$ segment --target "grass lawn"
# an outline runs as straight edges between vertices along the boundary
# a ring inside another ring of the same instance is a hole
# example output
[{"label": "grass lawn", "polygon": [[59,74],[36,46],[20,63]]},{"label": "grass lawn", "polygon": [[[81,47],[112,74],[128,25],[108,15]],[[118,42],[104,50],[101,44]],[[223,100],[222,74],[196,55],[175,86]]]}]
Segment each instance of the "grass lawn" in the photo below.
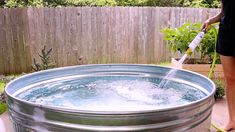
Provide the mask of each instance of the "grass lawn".
[{"label": "grass lawn", "polygon": [[7,104],[5,103],[0,103],[0,115],[6,111],[7,109]]},{"label": "grass lawn", "polygon": [[[0,114],[4,113],[7,109],[7,107],[6,103],[2,102],[2,100],[0,100]],[[0,94],[2,94],[4,91],[5,83],[2,81],[0,81]],[[0,96],[1,96],[2,95],[0,95]]]},{"label": "grass lawn", "polygon": [[9,76],[1,76],[0,81],[0,115],[6,111],[7,109],[7,104],[5,102],[5,98],[3,94],[4,90],[5,87],[8,82],[20,76],[21,75],[11,75]]},{"label": "grass lawn", "polygon": [[0,93],[3,93],[4,91],[5,83],[2,81],[0,81]]},{"label": "grass lawn", "polygon": [[162,62],[156,65],[163,66],[167,66],[167,67],[171,65],[171,62]]}]

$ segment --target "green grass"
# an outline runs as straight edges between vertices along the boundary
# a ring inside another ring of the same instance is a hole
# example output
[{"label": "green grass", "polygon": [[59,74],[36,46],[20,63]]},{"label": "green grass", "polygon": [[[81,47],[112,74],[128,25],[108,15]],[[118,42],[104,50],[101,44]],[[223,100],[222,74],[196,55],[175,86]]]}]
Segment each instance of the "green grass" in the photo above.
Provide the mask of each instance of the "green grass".
[{"label": "green grass", "polygon": [[162,62],[156,65],[165,66],[170,66],[172,64],[169,62]]},{"label": "green grass", "polygon": [[0,115],[6,111],[7,109],[7,104],[5,103],[0,103]]},{"label": "green grass", "polygon": [[[7,76],[4,76],[4,77],[0,79],[0,93],[1,95],[4,91],[4,89],[7,83],[12,80],[20,76],[21,75],[11,75]],[[4,100],[0,100],[0,115],[6,111],[7,111],[7,105]]]},{"label": "green grass", "polygon": [[[4,89],[7,83],[14,79],[19,77],[23,75],[24,74],[18,74],[14,75],[10,75],[4,76],[1,78],[0,79],[0,93],[1,95],[4,91]],[[0,115],[6,111],[7,111],[7,105],[4,100],[2,100],[4,101],[0,100]]]},{"label": "green grass", "polygon": [[[4,103],[0,101],[0,115],[6,111],[7,109],[7,107],[6,103]],[[5,84],[6,86],[5,82],[1,81],[0,82],[0,94],[4,92]]]},{"label": "green grass", "polygon": [[3,93],[4,92],[4,88],[6,84],[4,82],[0,81],[0,93]]}]

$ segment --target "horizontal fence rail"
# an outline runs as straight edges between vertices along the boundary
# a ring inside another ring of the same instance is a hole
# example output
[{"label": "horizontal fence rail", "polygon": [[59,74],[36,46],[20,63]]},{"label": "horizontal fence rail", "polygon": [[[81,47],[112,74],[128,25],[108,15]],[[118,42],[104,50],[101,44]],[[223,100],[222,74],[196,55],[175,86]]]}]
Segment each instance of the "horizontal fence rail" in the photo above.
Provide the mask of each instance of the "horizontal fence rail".
[{"label": "horizontal fence rail", "polygon": [[163,40],[163,36],[160,31],[162,28],[169,27],[178,27],[187,22],[202,22],[209,17],[218,13],[219,9],[191,8],[180,8],[158,7],[65,7],[51,8],[46,7],[42,8],[22,8],[0,9],[0,74],[7,74],[27,72],[31,71],[31,67],[34,57],[38,63],[40,60],[39,54],[45,45],[47,49],[52,48],[51,57],[57,67],[85,64],[114,63],[140,63],[145,64],[156,63],[169,60],[172,54]]}]

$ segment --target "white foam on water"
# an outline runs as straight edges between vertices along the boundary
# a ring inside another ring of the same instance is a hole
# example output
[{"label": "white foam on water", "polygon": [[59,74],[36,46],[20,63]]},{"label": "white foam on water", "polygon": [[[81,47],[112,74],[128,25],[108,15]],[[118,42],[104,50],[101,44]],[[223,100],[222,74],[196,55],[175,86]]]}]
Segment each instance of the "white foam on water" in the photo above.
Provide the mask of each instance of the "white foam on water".
[{"label": "white foam on water", "polygon": [[[90,80],[88,76],[88,78],[84,78],[74,79],[69,81],[67,80],[63,82],[60,81],[47,83],[44,85],[41,84],[37,86],[34,85],[32,88],[27,88],[27,91],[22,92],[17,96],[28,101],[39,104],[44,105],[50,106],[67,108],[80,110],[103,111],[129,111],[150,110],[164,108],[179,105],[190,103],[191,101],[196,99],[189,100],[185,99],[185,93],[190,93],[190,88],[185,89],[183,93],[181,89],[173,88],[166,88],[166,89],[158,87],[158,84],[154,80],[154,78],[132,78],[131,80],[129,76],[128,78],[121,76],[117,77],[110,77],[108,80],[107,77],[97,77]],[[205,96],[199,89],[198,91],[199,99]],[[192,87],[191,92],[194,92],[196,89]],[[178,87],[184,87],[184,85],[178,84]],[[84,82],[79,80],[87,80]]]}]

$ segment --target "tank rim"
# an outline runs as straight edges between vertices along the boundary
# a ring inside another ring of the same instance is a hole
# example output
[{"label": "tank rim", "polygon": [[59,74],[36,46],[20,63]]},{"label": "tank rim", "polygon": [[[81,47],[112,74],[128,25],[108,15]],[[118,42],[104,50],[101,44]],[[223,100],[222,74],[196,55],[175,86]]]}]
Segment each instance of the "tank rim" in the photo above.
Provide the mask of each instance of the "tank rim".
[{"label": "tank rim", "polygon": [[93,66],[137,66],[154,67],[158,67],[163,68],[172,69],[171,67],[154,65],[140,64],[91,64],[87,65],[71,66],[57,68],[41,71],[24,75],[14,80],[13,80],[7,84],[4,91],[6,95],[12,99],[21,103],[22,104],[29,105],[33,107],[43,108],[54,111],[68,112],[85,114],[89,114],[106,115],[113,115],[138,114],[159,112],[163,112],[176,110],[180,109],[185,108],[203,103],[205,101],[209,98],[215,96],[213,96],[216,90],[215,85],[212,80],[211,80],[204,76],[198,73],[191,71],[183,69],[178,69],[181,71],[194,74],[205,79],[211,83],[213,88],[212,92],[211,92],[206,96],[203,98],[193,102],[185,104],[169,107],[157,109],[149,110],[129,111],[103,111],[83,110],[79,110],[68,108],[64,108],[60,107],[43,105],[30,102],[31,101],[26,101],[22,99],[20,99],[14,96],[8,92],[8,87],[9,87],[15,83],[17,81],[21,79],[26,78],[29,76],[47,72],[52,71],[64,70],[74,68],[84,67]]}]

